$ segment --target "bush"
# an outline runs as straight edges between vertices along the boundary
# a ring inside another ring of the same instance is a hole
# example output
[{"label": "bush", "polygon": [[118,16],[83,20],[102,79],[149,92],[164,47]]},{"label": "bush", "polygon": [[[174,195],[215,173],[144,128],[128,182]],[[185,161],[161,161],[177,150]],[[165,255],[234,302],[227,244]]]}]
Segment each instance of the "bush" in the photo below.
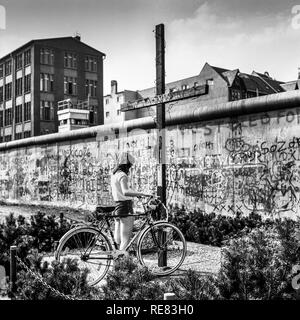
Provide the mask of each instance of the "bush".
[{"label": "bush", "polygon": [[300,264],[299,245],[299,241],[296,235],[299,224],[291,220],[277,220],[274,226],[266,226],[252,231],[247,235],[239,239],[235,239],[231,241],[229,246],[223,249],[223,263],[218,278],[218,286],[220,291],[220,295],[225,299],[243,299],[241,300],[256,299],[266,300],[275,299],[296,299],[297,292],[292,288],[293,268],[296,264]]},{"label": "bush", "polygon": [[181,300],[211,300],[220,298],[219,294],[218,285],[215,276],[207,276],[199,275],[196,271],[189,269],[183,278],[177,278],[169,280],[166,284],[167,291],[175,293],[176,299]]},{"label": "bush", "polygon": [[[80,271],[77,264],[76,260],[68,259],[63,260],[61,263],[54,261],[50,264],[46,261],[41,260],[43,257],[35,250],[29,254],[26,260],[26,263],[33,272],[43,279],[44,282],[64,295],[71,296],[75,299],[93,299],[100,291],[95,287],[87,286],[87,271]],[[24,300],[58,300],[65,298],[59,295],[58,295],[48,287],[41,283],[37,276],[33,276],[31,272],[21,269],[18,273],[18,279],[16,284],[17,288],[17,293],[14,295],[15,299]]]},{"label": "bush", "polygon": [[184,208],[171,207],[171,218],[170,222],[178,226],[185,236],[186,240],[198,243],[218,246],[222,246],[230,239],[241,236],[256,228],[258,228],[264,225],[272,225],[274,222],[268,219],[264,221],[262,221],[261,215],[255,213],[251,213],[247,216],[242,216],[242,214],[238,213],[233,217],[229,216],[217,215],[214,213],[207,214],[199,209],[192,212],[187,212]]},{"label": "bush", "polygon": [[149,270],[145,267],[138,266],[133,260],[134,259],[130,258],[119,258],[115,263],[113,270],[109,272],[106,280],[106,284],[102,286],[104,300],[153,300],[162,299],[164,293],[163,288],[159,282],[154,280],[154,277]]},{"label": "bush", "polygon": [[39,212],[35,215],[30,217],[28,222],[23,216],[19,215],[17,218],[12,214],[6,217],[4,222],[0,223],[0,265],[4,266],[7,274],[9,274],[9,254],[10,246],[15,245],[18,247],[18,255],[21,259],[26,257],[30,249],[37,249],[41,252],[52,252],[53,250],[55,241],[59,241],[63,234],[68,231],[71,226],[62,216],[59,222],[55,220],[55,215],[47,216],[43,213]]}]

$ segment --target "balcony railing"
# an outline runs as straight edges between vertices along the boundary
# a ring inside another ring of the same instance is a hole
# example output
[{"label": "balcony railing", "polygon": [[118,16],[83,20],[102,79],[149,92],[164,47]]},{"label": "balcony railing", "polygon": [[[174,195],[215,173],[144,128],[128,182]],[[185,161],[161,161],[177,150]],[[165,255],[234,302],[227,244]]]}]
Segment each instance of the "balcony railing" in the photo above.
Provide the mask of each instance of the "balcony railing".
[{"label": "balcony railing", "polygon": [[72,99],[67,99],[58,102],[58,111],[66,109],[72,109],[85,110],[89,110],[89,105],[88,101],[83,101],[76,104],[73,104],[71,100]]}]

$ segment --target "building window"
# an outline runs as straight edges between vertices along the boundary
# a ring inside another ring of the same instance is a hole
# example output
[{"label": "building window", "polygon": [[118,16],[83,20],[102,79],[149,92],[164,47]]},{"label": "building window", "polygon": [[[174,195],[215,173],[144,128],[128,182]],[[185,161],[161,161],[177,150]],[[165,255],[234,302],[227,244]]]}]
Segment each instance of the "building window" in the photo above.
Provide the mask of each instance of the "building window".
[{"label": "building window", "polygon": [[64,59],[64,66],[65,68],[69,68],[76,69],[77,67],[77,55],[73,53],[67,52],[65,52]]},{"label": "building window", "polygon": [[69,77],[64,77],[64,94],[71,95],[77,95],[77,78]]},{"label": "building window", "polygon": [[86,96],[95,97],[97,96],[97,81],[93,80],[86,79]]},{"label": "building window", "polygon": [[24,65],[26,66],[31,64],[31,51],[30,49],[24,52]]},{"label": "building window", "polygon": [[40,75],[40,90],[46,92],[53,92],[54,84],[53,80],[53,76],[52,74],[42,73]]},{"label": "building window", "polygon": [[18,70],[22,68],[23,66],[23,59],[22,54],[18,54],[16,57],[16,70]]},{"label": "building window", "polygon": [[0,66],[0,78],[3,78],[4,74],[4,67],[2,63]]},{"label": "building window", "polygon": [[198,82],[194,82],[194,87],[197,87],[199,85]]},{"label": "building window", "polygon": [[54,51],[52,49],[42,48],[40,50],[40,62],[41,64],[54,65]]},{"label": "building window", "polygon": [[18,96],[22,95],[22,82],[23,84],[22,78],[18,78],[20,79],[16,79],[15,93],[17,97]]},{"label": "building window", "polygon": [[106,118],[108,118],[110,114],[109,112],[106,112]]},{"label": "building window", "polygon": [[24,138],[27,138],[31,137],[31,131],[24,131]]},{"label": "building window", "polygon": [[207,79],[206,82],[206,84],[210,86],[214,84],[214,80],[212,79]]},{"label": "building window", "polygon": [[257,96],[257,94],[253,92],[247,92],[246,95],[247,98],[252,98]]},{"label": "building window", "polygon": [[19,123],[23,122],[22,121],[22,104],[18,105],[16,105],[15,108],[15,120],[16,124]]},{"label": "building window", "polygon": [[121,112],[119,108],[117,111],[117,115],[119,116]]},{"label": "building window", "polygon": [[23,139],[22,138],[22,132],[18,133],[16,133],[15,136],[15,140]]},{"label": "building window", "polygon": [[12,96],[12,83],[9,83],[5,85],[5,100],[10,100]]},{"label": "building window", "polygon": [[10,108],[8,109],[6,109],[4,113],[5,117],[4,115],[4,125],[7,126],[11,125],[12,123],[12,109]]},{"label": "building window", "polygon": [[86,71],[97,72],[97,59],[96,57],[86,56],[85,59],[85,69]]},{"label": "building window", "polygon": [[109,104],[109,99],[105,99],[105,104]]},{"label": "building window", "polygon": [[240,100],[242,98],[241,93],[240,91],[236,90],[232,90],[231,93],[231,99],[234,100]]},{"label": "building window", "polygon": [[183,85],[182,86],[182,90],[186,90],[190,87],[189,86],[185,84]]},{"label": "building window", "polygon": [[3,124],[3,110],[1,110],[0,113],[0,125],[2,128]]},{"label": "building window", "polygon": [[3,86],[1,86],[0,89],[0,103],[2,103],[4,99],[3,95],[4,93]]},{"label": "building window", "polygon": [[[28,121],[31,120],[31,102],[26,102],[24,105],[24,121]],[[24,136],[25,138],[25,135]]]},{"label": "building window", "polygon": [[7,76],[11,74],[12,70],[12,61],[10,60],[6,62],[5,63],[5,75]]},{"label": "building window", "polygon": [[97,106],[90,106],[89,122],[91,124],[96,124],[97,122]]},{"label": "building window", "polygon": [[7,142],[11,141],[12,140],[12,136],[10,135],[5,135],[4,137],[4,141]]},{"label": "building window", "polygon": [[40,119],[42,120],[49,121],[53,121],[54,119],[54,105],[52,101],[41,100],[40,103]]},{"label": "building window", "polygon": [[31,74],[29,74],[25,76],[24,79],[24,92],[27,93],[31,91]]}]

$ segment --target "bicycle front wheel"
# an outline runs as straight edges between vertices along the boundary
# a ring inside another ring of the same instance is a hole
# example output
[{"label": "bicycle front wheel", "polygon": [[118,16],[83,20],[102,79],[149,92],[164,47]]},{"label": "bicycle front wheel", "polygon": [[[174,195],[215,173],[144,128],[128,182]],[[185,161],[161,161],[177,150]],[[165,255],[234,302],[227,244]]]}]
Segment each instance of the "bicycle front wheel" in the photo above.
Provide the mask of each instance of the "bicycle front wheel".
[{"label": "bicycle front wheel", "polygon": [[185,239],[181,231],[175,226],[166,222],[157,222],[145,229],[140,236],[137,247],[137,252],[140,263],[148,268],[153,274],[163,276],[171,274],[181,266],[185,258],[187,249]]},{"label": "bicycle front wheel", "polygon": [[67,232],[61,239],[56,251],[55,257],[57,261],[61,261],[66,258],[76,259],[80,270],[85,270],[86,268],[88,272],[87,277],[87,281],[88,285],[95,285],[104,278],[110,266],[112,258],[111,254],[112,250],[111,244],[105,235],[97,229],[90,227],[80,226]]}]

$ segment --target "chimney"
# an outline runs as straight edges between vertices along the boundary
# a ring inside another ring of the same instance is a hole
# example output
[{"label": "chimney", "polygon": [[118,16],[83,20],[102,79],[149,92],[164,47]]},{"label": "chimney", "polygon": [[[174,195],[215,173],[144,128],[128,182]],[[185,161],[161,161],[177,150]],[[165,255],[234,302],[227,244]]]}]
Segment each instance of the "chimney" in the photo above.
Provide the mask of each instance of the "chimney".
[{"label": "chimney", "polygon": [[111,93],[115,93],[116,95],[117,91],[117,81],[116,80],[112,80],[111,83]]},{"label": "chimney", "polygon": [[79,41],[81,41],[81,36],[77,31],[73,37],[75,39]]}]

